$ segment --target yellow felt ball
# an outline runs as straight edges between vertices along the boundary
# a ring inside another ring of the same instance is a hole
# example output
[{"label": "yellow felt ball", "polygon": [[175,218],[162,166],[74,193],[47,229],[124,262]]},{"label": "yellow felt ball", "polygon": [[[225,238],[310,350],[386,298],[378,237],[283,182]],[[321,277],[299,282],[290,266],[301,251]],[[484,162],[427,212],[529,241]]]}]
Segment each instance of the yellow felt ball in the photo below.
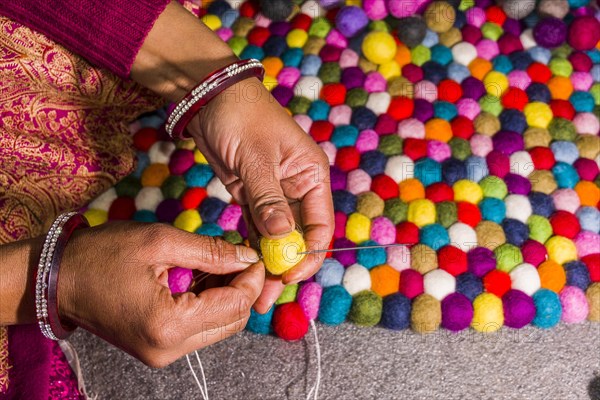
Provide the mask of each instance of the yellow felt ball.
[{"label": "yellow felt ball", "polygon": [[264,237],[260,239],[260,248],[265,266],[268,271],[275,275],[281,275],[295,266],[305,258],[306,254],[298,254],[306,251],[306,246],[301,233],[295,230],[288,235],[279,239],[271,239]]},{"label": "yellow felt ball", "polygon": [[183,140],[176,142],[176,145],[177,149],[184,149],[192,151],[195,150],[196,146],[194,141],[192,140]]},{"label": "yellow felt ball", "polygon": [[473,303],[474,312],[471,327],[477,331],[485,333],[489,333],[494,332],[500,329],[504,323],[503,301],[497,296],[491,293],[484,292],[476,297]]},{"label": "yellow felt ball", "polygon": [[378,71],[386,80],[389,80],[393,78],[398,77],[401,75],[401,69],[399,64],[395,61],[390,61],[383,63],[379,66]]},{"label": "yellow felt ball", "polygon": [[278,84],[278,83],[277,79],[271,76],[267,75],[265,75],[263,79],[263,85],[270,91],[272,91]]},{"label": "yellow felt ball", "polygon": [[93,227],[94,226],[100,225],[104,223],[108,220],[108,215],[107,211],[103,210],[95,209],[89,209],[84,212],[85,219],[86,218],[89,223],[89,225]]},{"label": "yellow felt ball", "polygon": [[357,213],[352,213],[348,219],[346,225],[346,237],[353,242],[358,244],[363,242],[369,240],[370,236],[371,226],[371,220],[363,214]]},{"label": "yellow felt ball", "polygon": [[565,237],[561,236],[552,236],[545,244],[549,259],[555,261],[559,264],[563,264],[577,259],[577,250],[575,244],[569,239]]},{"label": "yellow felt ball", "polygon": [[543,128],[547,128],[553,118],[553,114],[551,108],[547,104],[539,102],[533,102],[525,105],[524,111],[527,123],[530,127]]},{"label": "yellow felt ball", "polygon": [[215,15],[209,14],[207,14],[202,17],[202,22],[208,27],[212,30],[215,31],[221,27],[222,25],[221,20]]},{"label": "yellow felt ball", "polygon": [[185,210],[178,215],[174,221],[173,225],[177,228],[181,229],[188,232],[195,232],[202,224],[202,220],[200,215],[198,211],[194,209]]},{"label": "yellow felt ball", "polygon": [[290,48],[302,48],[306,43],[308,39],[308,33],[301,29],[292,29],[288,34],[286,38],[287,43]]},{"label": "yellow felt ball", "polygon": [[492,70],[485,75],[483,82],[486,90],[488,94],[495,96],[500,98],[509,87],[509,82],[507,76],[497,71]]},{"label": "yellow felt ball", "polygon": [[407,217],[408,221],[413,223],[419,227],[435,223],[436,219],[436,211],[435,204],[431,201],[427,199],[417,199],[409,202]]},{"label": "yellow felt ball", "polygon": [[195,149],[194,152],[194,159],[195,163],[202,164],[208,164],[208,162],[204,155],[197,149]]},{"label": "yellow felt ball", "polygon": [[365,37],[362,43],[362,50],[365,57],[374,64],[383,64],[392,60],[396,54],[397,46],[393,36],[386,32],[378,31],[373,31]]},{"label": "yellow felt ball", "polygon": [[466,179],[457,181],[453,186],[454,194],[454,199],[456,202],[465,201],[474,204],[478,204],[482,200],[483,196],[483,192],[480,186],[476,183]]}]

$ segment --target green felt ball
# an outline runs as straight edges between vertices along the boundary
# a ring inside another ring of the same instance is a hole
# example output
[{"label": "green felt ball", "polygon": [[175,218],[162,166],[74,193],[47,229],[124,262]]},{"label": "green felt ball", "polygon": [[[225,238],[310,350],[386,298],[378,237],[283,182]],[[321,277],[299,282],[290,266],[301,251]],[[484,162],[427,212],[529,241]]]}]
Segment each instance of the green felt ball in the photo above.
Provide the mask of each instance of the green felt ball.
[{"label": "green felt ball", "polygon": [[423,64],[431,59],[431,52],[429,48],[423,45],[416,45],[411,51],[411,55],[412,63],[418,66],[422,66]]},{"label": "green felt ball", "polygon": [[479,101],[480,106],[482,111],[489,113],[497,117],[500,115],[503,110],[502,104],[499,98],[495,96],[489,94],[482,97]]},{"label": "green felt ball", "polygon": [[571,64],[567,59],[561,58],[555,58],[550,61],[549,65],[548,65],[552,73],[556,76],[560,76],[569,78],[573,72],[573,68]]},{"label": "green felt ball", "polygon": [[378,150],[386,156],[389,157],[396,155],[402,154],[403,144],[403,140],[398,135],[394,134],[386,135],[380,137],[380,141],[378,146]]},{"label": "green felt ball", "polygon": [[161,187],[161,190],[163,194],[164,198],[168,198],[175,199],[180,198],[187,186],[186,182],[183,176],[171,175],[164,181]]},{"label": "green felt ball", "polygon": [[284,287],[283,291],[275,303],[277,305],[288,303],[290,303],[296,300],[297,293],[299,288],[299,284],[289,284]]},{"label": "green felt ball", "polygon": [[461,0],[458,8],[461,11],[465,11],[469,9],[474,7],[476,4],[475,0]]},{"label": "green felt ball", "polygon": [[223,234],[223,239],[228,242],[232,244],[239,244],[243,243],[243,238],[239,232],[237,231],[225,231]]},{"label": "green felt ball", "polygon": [[589,92],[593,97],[594,98],[594,102],[596,106],[600,105],[600,83],[595,83],[591,88]]},{"label": "green felt ball", "polygon": [[308,111],[312,103],[309,99],[301,96],[295,96],[287,106],[294,115],[301,114],[306,114]]},{"label": "green felt ball", "polygon": [[389,27],[387,23],[383,20],[379,20],[375,21],[371,21],[369,25],[368,24],[369,31],[374,31],[389,32]]},{"label": "green felt ball", "polygon": [[442,225],[443,227],[448,228],[452,225],[457,221],[457,207],[455,202],[447,201],[443,202],[436,203],[436,210],[438,223]]},{"label": "green felt ball", "polygon": [[489,39],[493,41],[497,41],[502,35],[504,31],[503,30],[501,26],[495,23],[489,22],[485,22],[481,28],[481,32],[484,38]]},{"label": "green felt ball", "polygon": [[500,178],[493,175],[489,175],[482,179],[479,184],[483,192],[484,197],[489,197],[496,198],[501,200],[505,198],[508,192],[507,187],[504,181]]},{"label": "green felt ball", "polygon": [[564,141],[574,141],[577,137],[577,132],[575,126],[571,121],[564,118],[555,118],[549,123],[548,130],[553,140]]},{"label": "green felt ball", "polygon": [[553,230],[551,225],[548,219],[542,216],[538,215],[531,215],[527,221],[527,224],[529,228],[529,237],[541,243],[545,243],[553,234]]},{"label": "green felt ball", "polygon": [[360,292],[354,296],[351,308],[348,316],[349,320],[359,326],[368,327],[376,325],[380,321],[382,312],[383,302],[381,296],[370,290],[365,290]]},{"label": "green felt ball", "polygon": [[408,205],[399,199],[397,198],[385,200],[384,213],[382,214],[395,224],[405,221],[407,220]]},{"label": "green felt ball", "polygon": [[553,49],[551,52],[553,57],[556,58],[561,58],[565,59],[569,57],[573,50],[571,46],[567,43],[564,43],[564,44],[558,47]]},{"label": "green felt ball", "polygon": [[352,108],[366,105],[368,99],[368,95],[367,91],[362,88],[354,88],[347,92],[346,104]]},{"label": "green felt ball", "polygon": [[240,55],[248,44],[247,40],[243,37],[234,36],[227,42],[229,46],[235,55],[238,56]]},{"label": "green felt ball", "polygon": [[141,183],[139,179],[133,176],[127,176],[122,180],[115,185],[115,189],[118,197],[128,197],[135,198],[142,187]]},{"label": "green felt ball", "polygon": [[375,218],[382,215],[384,210],[385,205],[383,200],[376,193],[372,192],[365,192],[358,195],[356,208],[357,212],[371,219]]},{"label": "green felt ball", "polygon": [[321,38],[326,38],[327,34],[331,31],[331,24],[325,17],[319,17],[314,19],[308,32],[310,36]]},{"label": "green felt ball", "polygon": [[452,157],[462,161],[466,160],[471,154],[471,147],[469,141],[458,137],[454,137],[449,141],[449,145],[452,153]]},{"label": "green felt ball", "polygon": [[323,84],[336,83],[340,81],[341,77],[341,69],[338,63],[334,62],[323,63],[320,69],[318,75],[321,80],[322,80]]},{"label": "green felt ball", "polygon": [[504,243],[493,250],[497,263],[497,269],[505,272],[509,273],[519,264],[523,263],[523,257],[520,248],[516,246],[509,243]]}]

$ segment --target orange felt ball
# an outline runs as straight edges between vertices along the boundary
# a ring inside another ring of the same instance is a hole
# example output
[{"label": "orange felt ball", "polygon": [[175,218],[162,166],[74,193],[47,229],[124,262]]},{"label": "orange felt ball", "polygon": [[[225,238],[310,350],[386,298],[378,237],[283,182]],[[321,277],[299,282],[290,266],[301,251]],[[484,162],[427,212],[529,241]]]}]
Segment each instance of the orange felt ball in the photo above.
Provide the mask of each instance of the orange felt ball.
[{"label": "orange felt ball", "polygon": [[433,118],[426,122],[425,127],[425,138],[431,140],[437,140],[443,142],[448,142],[452,137],[452,128],[450,124],[447,120],[439,118]]},{"label": "orange felt ball", "polygon": [[487,60],[480,58],[476,58],[470,63],[468,67],[471,72],[472,76],[481,81],[483,81],[484,77],[491,71],[493,66],[491,62]]},{"label": "orange felt ball", "polygon": [[371,284],[371,288],[374,292],[383,297],[395,293],[399,291],[400,272],[388,265],[381,265],[370,270]]},{"label": "orange felt ball", "polygon": [[395,56],[395,60],[399,65],[401,67],[410,63],[411,63],[411,54],[410,50],[407,46],[403,45],[399,45],[397,48],[397,52]]},{"label": "orange felt ball", "polygon": [[141,182],[142,186],[147,187],[160,187],[166,179],[170,174],[169,167],[165,164],[154,163],[150,165],[146,168],[142,174],[141,178]]},{"label": "orange felt ball", "polygon": [[400,199],[406,203],[416,199],[421,199],[425,197],[425,190],[423,184],[417,179],[411,178],[403,181],[399,183],[400,195]]},{"label": "orange felt ball", "polygon": [[555,76],[548,81],[547,85],[553,99],[568,100],[573,92],[573,86],[571,81],[569,78],[560,76]]},{"label": "orange felt ball", "polygon": [[596,207],[600,199],[600,189],[595,183],[588,181],[581,181],[575,186],[575,190],[579,197],[580,198],[581,206],[585,206]]},{"label": "orange felt ball", "polygon": [[276,77],[284,66],[282,61],[280,58],[276,57],[267,57],[261,61],[265,70],[265,74],[268,76]]},{"label": "orange felt ball", "polygon": [[538,273],[540,277],[540,281],[541,287],[552,291],[558,293],[562,290],[566,283],[566,274],[564,268],[559,264],[552,260],[547,260],[538,266]]}]

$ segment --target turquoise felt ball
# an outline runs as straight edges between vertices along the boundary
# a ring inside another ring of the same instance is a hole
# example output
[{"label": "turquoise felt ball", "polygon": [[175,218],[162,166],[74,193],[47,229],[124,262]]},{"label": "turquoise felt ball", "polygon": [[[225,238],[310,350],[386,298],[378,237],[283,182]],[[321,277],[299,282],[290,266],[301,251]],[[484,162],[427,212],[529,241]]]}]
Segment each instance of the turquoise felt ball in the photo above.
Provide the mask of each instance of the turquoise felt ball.
[{"label": "turquoise felt ball", "polygon": [[328,325],[338,325],[344,322],[350,310],[352,303],[352,297],[343,286],[337,285],[329,287],[323,289],[318,316],[319,321]]},{"label": "turquoise felt ball", "polygon": [[308,111],[307,115],[314,121],[327,120],[329,114],[330,108],[329,104],[321,100],[315,100],[311,105]]},{"label": "turquoise felt ball", "polygon": [[536,315],[532,322],[532,324],[540,328],[547,329],[552,327],[558,324],[561,318],[562,313],[562,309],[559,297],[555,292],[547,289],[539,289],[533,296],[536,309]]},{"label": "turquoise felt ball", "polygon": [[266,335],[272,332],[271,323],[275,307],[271,307],[265,314],[260,314],[253,309],[251,309],[251,314],[246,325],[246,329],[254,333]]},{"label": "turquoise felt ball", "polygon": [[[359,249],[357,252],[357,262],[366,268],[369,269],[379,265],[385,264],[387,260],[387,254],[385,248],[371,248],[369,249]],[[378,245],[378,243],[374,241],[369,240],[362,243],[361,246],[371,246]]]},{"label": "turquoise felt ball", "polygon": [[487,197],[482,200],[479,204],[479,206],[483,219],[491,221],[500,224],[505,217],[506,212],[506,208],[505,204],[502,200],[495,198]]},{"label": "turquoise felt ball", "polygon": [[331,137],[330,141],[338,148],[350,146],[354,146],[358,137],[359,133],[358,129],[352,125],[342,125],[335,128]]},{"label": "turquoise felt ball", "polygon": [[420,242],[430,247],[436,251],[445,246],[450,244],[450,239],[447,231],[442,225],[438,224],[431,224],[423,227],[420,232]]},{"label": "turquoise felt ball", "polygon": [[436,101],[434,104],[434,117],[439,118],[449,121],[453,120],[458,114],[457,108],[454,104],[444,101]]},{"label": "turquoise felt ball", "polygon": [[552,169],[553,174],[556,182],[559,188],[567,188],[572,189],[579,181],[579,177],[575,168],[571,165],[564,162],[557,162]]},{"label": "turquoise felt ball", "polygon": [[442,178],[442,171],[441,164],[434,160],[429,158],[424,158],[415,163],[414,170],[414,174],[415,178],[421,182],[424,187],[428,186],[434,183],[441,182]]}]

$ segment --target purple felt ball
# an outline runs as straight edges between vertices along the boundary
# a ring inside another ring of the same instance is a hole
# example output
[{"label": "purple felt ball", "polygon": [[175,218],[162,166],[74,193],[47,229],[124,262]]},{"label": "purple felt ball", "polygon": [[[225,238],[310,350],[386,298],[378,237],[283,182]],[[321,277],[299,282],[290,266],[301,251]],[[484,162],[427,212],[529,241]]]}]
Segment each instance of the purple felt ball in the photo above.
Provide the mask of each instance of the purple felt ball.
[{"label": "purple felt ball", "polygon": [[284,36],[288,34],[288,33],[292,28],[290,23],[286,21],[273,21],[269,26],[269,30],[273,35],[280,36]]},{"label": "purple felt ball", "polygon": [[502,299],[504,312],[504,324],[509,327],[519,329],[529,324],[534,319],[536,312],[536,308],[533,299],[522,291],[511,289],[503,295]]},{"label": "purple felt ball", "polygon": [[348,6],[341,9],[336,16],[336,27],[344,36],[350,38],[355,36],[363,30],[369,24],[369,18],[362,9],[362,8],[354,6]]},{"label": "purple felt ball", "polygon": [[274,98],[278,101],[281,106],[286,107],[294,96],[294,92],[292,88],[286,87],[282,85],[277,85],[271,92]]},{"label": "purple felt ball", "polygon": [[521,21],[517,20],[518,19],[507,18],[502,26],[504,32],[508,33],[515,36],[520,36],[522,32],[522,25]]},{"label": "purple felt ball", "polygon": [[186,292],[189,288],[193,278],[192,270],[178,267],[175,267],[168,270],[168,286],[172,293],[181,293]]},{"label": "purple felt ball", "polygon": [[341,78],[341,83],[345,86],[348,91],[354,88],[358,88],[362,87],[365,81],[366,77],[364,73],[361,68],[357,67],[346,68],[342,73]]},{"label": "purple felt ball", "polygon": [[507,188],[509,193],[513,194],[528,195],[531,190],[531,182],[525,177],[517,174],[509,173],[504,178]]},{"label": "purple felt ball", "polygon": [[330,174],[331,190],[333,191],[342,190],[346,190],[347,178],[347,174],[343,171],[336,167],[332,167],[330,170]]},{"label": "purple felt ball", "polygon": [[477,79],[473,77],[469,77],[464,79],[461,85],[463,92],[463,97],[478,100],[486,93],[486,89],[482,81]]},{"label": "purple felt ball", "polygon": [[465,329],[470,326],[473,316],[473,307],[471,301],[464,295],[460,293],[452,293],[443,299],[441,303],[442,315],[442,326],[450,331],[457,332]]},{"label": "purple felt ball", "polygon": [[496,268],[496,260],[493,252],[487,248],[483,247],[477,247],[467,252],[467,263],[469,272],[470,272],[479,277],[483,277],[489,272]]},{"label": "purple felt ball", "polygon": [[178,149],[173,152],[169,161],[169,170],[172,175],[182,175],[192,167],[195,163],[193,151],[186,149]]},{"label": "purple felt ball", "polygon": [[422,122],[426,122],[434,116],[434,108],[433,104],[423,99],[416,99],[414,102],[414,106],[413,117]]},{"label": "purple felt ball", "polygon": [[523,137],[519,134],[515,132],[509,131],[501,131],[496,134],[492,138],[494,149],[506,155],[510,155],[516,152],[524,149],[524,142]]},{"label": "purple felt ball", "polygon": [[172,223],[175,219],[183,210],[183,208],[179,200],[175,199],[164,199],[158,206],[155,213],[159,222]]},{"label": "purple felt ball", "polygon": [[534,38],[540,46],[548,48],[554,48],[563,44],[567,37],[567,25],[560,19],[552,17],[541,19],[535,27],[533,33]]},{"label": "purple felt ball", "polygon": [[[349,266],[356,263],[356,250],[349,250],[347,251],[339,251],[333,253],[334,258],[344,266]],[[356,247],[355,243],[345,238],[335,239],[334,243],[333,248],[341,248]]]}]

